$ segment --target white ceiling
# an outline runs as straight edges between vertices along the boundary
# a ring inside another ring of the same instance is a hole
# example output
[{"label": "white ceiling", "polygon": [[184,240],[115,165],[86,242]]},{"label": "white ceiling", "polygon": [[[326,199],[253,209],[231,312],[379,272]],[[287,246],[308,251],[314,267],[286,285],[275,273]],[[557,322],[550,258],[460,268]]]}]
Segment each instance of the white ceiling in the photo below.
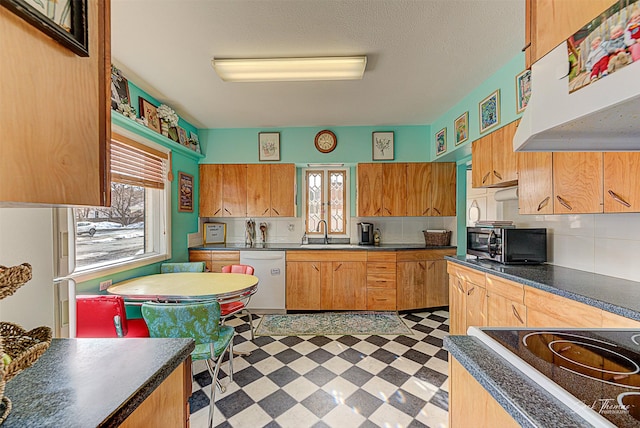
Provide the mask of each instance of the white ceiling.
[{"label": "white ceiling", "polygon": [[[524,44],[524,0],[112,0],[112,60],[130,80],[159,100],[173,107],[180,116],[200,128],[254,128],[312,126],[421,125],[430,124],[519,53]],[[352,81],[246,83],[221,82],[211,66],[211,58],[243,58],[363,55],[369,57],[364,79]]]}]

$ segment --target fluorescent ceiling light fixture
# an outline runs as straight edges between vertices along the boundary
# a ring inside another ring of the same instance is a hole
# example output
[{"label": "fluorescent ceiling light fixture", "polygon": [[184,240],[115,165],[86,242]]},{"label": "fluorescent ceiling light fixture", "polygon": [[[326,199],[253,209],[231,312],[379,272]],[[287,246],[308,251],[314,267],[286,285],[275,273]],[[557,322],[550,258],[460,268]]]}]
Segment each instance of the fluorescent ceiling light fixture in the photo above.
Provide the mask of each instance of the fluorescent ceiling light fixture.
[{"label": "fluorescent ceiling light fixture", "polygon": [[362,79],[365,69],[367,60],[366,56],[353,56],[351,57],[327,57],[293,58],[240,59],[212,59],[213,68],[223,81],[238,82],[286,81],[333,80],[351,80]]}]

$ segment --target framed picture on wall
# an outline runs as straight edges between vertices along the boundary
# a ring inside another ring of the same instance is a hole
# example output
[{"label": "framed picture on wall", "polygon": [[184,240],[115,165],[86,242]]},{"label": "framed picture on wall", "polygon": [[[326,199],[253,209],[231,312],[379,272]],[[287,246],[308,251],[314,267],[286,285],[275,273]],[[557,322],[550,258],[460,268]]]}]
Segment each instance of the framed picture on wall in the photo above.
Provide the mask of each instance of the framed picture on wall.
[{"label": "framed picture on wall", "polygon": [[210,222],[212,223],[203,223],[203,238],[204,244],[222,244],[226,243],[226,223]]},{"label": "framed picture on wall", "polygon": [[111,70],[111,108],[114,110],[119,111],[119,107],[123,104],[130,104],[130,97],[128,84],[128,80],[123,76],[121,71],[112,65]]},{"label": "framed picture on wall", "polygon": [[387,132],[372,132],[372,160],[394,160],[394,132],[391,131]]},{"label": "framed picture on wall", "polygon": [[193,212],[193,200],[194,178],[192,175],[183,172],[179,172],[179,180],[178,184],[179,188],[179,203],[178,212]]},{"label": "framed picture on wall", "polygon": [[480,102],[479,107],[480,133],[482,133],[499,124],[500,120],[500,91],[498,88],[497,90]]},{"label": "framed picture on wall", "polygon": [[516,113],[520,113],[524,111],[528,104],[531,94],[531,71],[527,69],[521,73],[516,76],[516,96],[517,100],[516,105]]},{"label": "framed picture on wall", "polygon": [[468,111],[461,115],[454,121],[455,141],[455,145],[458,145],[468,140],[468,133],[469,129],[468,124]]},{"label": "framed picture on wall", "polygon": [[436,148],[436,155],[440,155],[446,152],[447,149],[446,144],[446,128],[444,128],[435,134]]},{"label": "framed picture on wall", "polygon": [[148,127],[161,134],[161,127],[159,117],[158,119],[157,107],[145,99],[141,97],[139,98],[140,110],[140,117],[146,119]]},{"label": "framed picture on wall", "polygon": [[260,132],[258,137],[259,141],[259,161],[280,161],[280,132]]}]

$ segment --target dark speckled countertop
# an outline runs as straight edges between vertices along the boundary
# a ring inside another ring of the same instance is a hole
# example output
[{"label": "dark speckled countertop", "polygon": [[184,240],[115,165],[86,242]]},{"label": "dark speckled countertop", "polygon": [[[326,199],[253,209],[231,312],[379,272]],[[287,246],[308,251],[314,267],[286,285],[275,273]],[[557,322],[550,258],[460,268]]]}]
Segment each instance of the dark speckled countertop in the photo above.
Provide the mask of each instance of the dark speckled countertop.
[{"label": "dark speckled countertop", "polygon": [[242,244],[235,244],[229,243],[227,244],[209,244],[190,247],[189,250],[231,250],[235,251],[240,250],[260,251],[269,250],[273,251],[302,250],[328,250],[345,251],[358,250],[379,251],[377,250],[392,251],[430,249],[436,250],[441,249],[456,249],[456,246],[430,246],[428,247],[423,244],[416,244],[390,243],[377,246],[369,245],[360,245],[354,244],[346,249],[342,243],[337,243],[333,249],[330,244],[322,248],[315,245],[303,245],[299,243],[271,243],[262,245],[258,244],[252,247],[248,247]]},{"label": "dark speckled countertop", "polygon": [[194,342],[190,339],[53,339],[50,347],[35,364],[6,383],[5,394],[12,402],[12,409],[2,428],[15,427],[64,427],[68,428],[103,427],[114,427],[120,425],[190,354],[194,348]]},{"label": "dark speckled countertop", "polygon": [[446,260],[536,288],[599,308],[625,317],[640,321],[640,282],[632,281],[548,264],[532,265],[504,265],[497,262],[472,258],[468,259],[464,256],[445,256]]},{"label": "dark speckled countertop", "polygon": [[444,340],[445,347],[450,353],[493,397],[522,427],[531,428],[589,427],[593,426],[513,366],[475,337],[469,336],[446,336]]}]

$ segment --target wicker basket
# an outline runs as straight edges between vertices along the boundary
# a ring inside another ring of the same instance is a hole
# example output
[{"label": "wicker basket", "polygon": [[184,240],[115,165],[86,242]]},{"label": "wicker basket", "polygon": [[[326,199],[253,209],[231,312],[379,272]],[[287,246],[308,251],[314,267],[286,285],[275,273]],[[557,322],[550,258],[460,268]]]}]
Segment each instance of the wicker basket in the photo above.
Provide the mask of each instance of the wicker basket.
[{"label": "wicker basket", "polygon": [[449,246],[450,244],[451,236],[452,232],[450,231],[436,232],[432,232],[424,230],[423,232],[426,246]]},{"label": "wicker basket", "polygon": [[31,265],[27,263],[24,263],[18,266],[10,267],[0,266],[0,299],[10,296],[25,283],[32,278],[32,270]]},{"label": "wicker basket", "polygon": [[12,359],[10,363],[4,367],[3,377],[3,381],[7,382],[19,373],[34,364],[37,360],[48,348],[51,342],[52,336],[52,330],[48,327],[38,327],[27,332],[19,325],[8,322],[0,322],[0,337],[2,341],[2,352],[8,354]]}]

